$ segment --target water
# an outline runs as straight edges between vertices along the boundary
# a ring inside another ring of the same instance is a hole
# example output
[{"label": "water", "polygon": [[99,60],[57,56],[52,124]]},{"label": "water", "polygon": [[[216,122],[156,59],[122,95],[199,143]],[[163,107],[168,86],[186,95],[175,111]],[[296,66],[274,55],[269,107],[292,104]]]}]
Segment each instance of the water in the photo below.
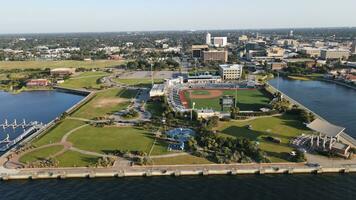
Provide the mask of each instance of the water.
[{"label": "water", "polygon": [[352,89],[332,83],[327,82],[315,81],[298,81],[280,78],[270,81],[270,84],[277,88],[279,80],[279,87],[280,91],[281,91],[305,106],[313,111],[325,119],[334,124],[340,126],[345,127],[348,134],[356,138],[356,90]]},{"label": "water", "polygon": [[[0,182],[0,199],[12,200],[17,199],[59,199],[63,200],[72,199],[99,199],[117,199],[142,200],[146,199],[159,200],[185,200],[189,199],[218,200],[252,199],[280,200],[315,199],[330,200],[352,200],[356,199],[356,174],[343,175],[338,174],[322,175],[279,175],[231,176],[160,177],[132,178],[90,179],[45,180],[27,181],[16,181]],[[280,89],[289,95],[332,122],[346,127],[349,133],[356,134],[355,111],[355,103],[356,91],[347,89],[333,84],[315,81],[307,82],[280,80]],[[5,109],[12,110],[18,110],[14,107]],[[277,85],[274,79],[271,84]],[[0,113],[5,108],[0,107]],[[63,99],[59,103],[65,103]],[[54,109],[53,106],[46,109]],[[37,116],[44,116],[37,114],[33,114]]]},{"label": "water", "polygon": [[[0,91],[0,123],[3,123],[7,118],[8,123],[12,123],[16,119],[18,123],[22,123],[23,118],[28,122],[32,121],[36,121],[40,122],[47,123],[59,116],[62,113],[84,98],[83,96],[76,95],[54,91],[43,91],[23,92],[19,94],[13,94]],[[14,130],[11,128],[4,130],[1,127],[0,132],[0,140],[3,140],[9,134],[11,140],[15,138],[24,131],[20,128]]]}]

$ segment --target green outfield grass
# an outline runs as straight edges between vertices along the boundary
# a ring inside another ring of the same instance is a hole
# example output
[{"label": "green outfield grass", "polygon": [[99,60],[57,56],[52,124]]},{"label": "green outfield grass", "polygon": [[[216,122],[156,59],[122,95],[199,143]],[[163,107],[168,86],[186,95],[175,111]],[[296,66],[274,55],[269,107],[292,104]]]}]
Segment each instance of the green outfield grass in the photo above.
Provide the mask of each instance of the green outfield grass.
[{"label": "green outfield grass", "polygon": [[[288,161],[288,153],[294,149],[288,145],[291,138],[304,134],[313,133],[304,126],[297,116],[284,114],[286,115],[272,117],[268,117],[246,121],[240,121],[220,122],[219,126],[216,130],[224,137],[232,137],[247,138],[253,141],[258,141],[260,144],[260,148],[267,153],[273,162],[283,162]],[[263,138],[267,136],[270,136],[281,139],[281,143],[277,144],[272,142],[268,142]],[[248,129],[248,125],[252,125],[252,130]]]},{"label": "green outfield grass", "polygon": [[61,87],[77,89],[82,88],[87,88],[100,89],[101,83],[99,83],[99,80],[104,77],[108,75],[108,73],[104,72],[84,72],[77,76],[75,76],[67,80],[59,86],[61,86]]},{"label": "green outfield grass", "polygon": [[198,157],[191,155],[181,155],[183,156],[179,156],[164,158],[156,158],[152,159],[154,165],[186,165],[203,164],[215,164],[210,161],[204,158]]},{"label": "green outfield grass", "polygon": [[84,61],[62,60],[64,61],[0,61],[0,69],[32,69],[57,68],[65,67],[76,68],[97,68],[114,67],[119,66],[126,63],[127,61],[104,60],[86,61],[85,61]]},{"label": "green outfield grass", "polygon": [[87,155],[82,154],[77,152],[71,151],[66,151],[66,152],[60,155],[55,158],[59,163],[59,167],[86,167],[91,166],[96,164],[99,157]]},{"label": "green outfield grass", "polygon": [[[259,111],[259,109],[264,107],[268,107],[270,100],[265,93],[260,90],[237,90],[237,106],[243,111]],[[202,99],[192,98],[187,90],[184,94],[191,108],[194,101],[195,103],[195,109],[213,109],[217,111],[221,111],[221,107],[219,103],[220,97],[216,98],[210,98]],[[210,94],[208,90],[195,90],[191,93],[194,95],[208,95]],[[236,90],[222,90],[222,94],[221,96],[225,95],[236,96]]]},{"label": "green outfield grass", "polygon": [[26,154],[21,157],[19,161],[23,163],[29,163],[38,160],[40,160],[48,158],[51,156],[52,156],[62,150],[64,147],[60,145],[56,146],[54,146],[41,149],[37,150],[34,151]]},{"label": "green outfield grass", "polygon": [[[74,146],[80,149],[102,153],[110,153],[116,150],[142,151],[148,154],[153,144],[154,139],[152,135],[148,132],[134,127],[119,127],[121,128],[113,127],[98,128],[96,127],[89,126],[75,132],[67,139],[74,144]],[[157,147],[155,151],[155,155],[159,155],[167,153],[167,150],[164,148]]]},{"label": "green outfield grass", "polygon": [[48,144],[50,144],[60,142],[61,139],[65,134],[73,129],[74,129],[85,124],[84,122],[75,120],[65,119],[57,125],[51,129],[41,137],[34,142],[33,144],[38,147],[41,146]]},{"label": "green outfield grass", "polygon": [[127,107],[130,103],[130,99],[135,97],[138,91],[134,90],[119,89],[115,88],[116,89],[110,89],[98,92],[94,98],[82,107],[71,116],[76,117],[91,119],[97,117],[102,117],[113,112],[128,108]]}]

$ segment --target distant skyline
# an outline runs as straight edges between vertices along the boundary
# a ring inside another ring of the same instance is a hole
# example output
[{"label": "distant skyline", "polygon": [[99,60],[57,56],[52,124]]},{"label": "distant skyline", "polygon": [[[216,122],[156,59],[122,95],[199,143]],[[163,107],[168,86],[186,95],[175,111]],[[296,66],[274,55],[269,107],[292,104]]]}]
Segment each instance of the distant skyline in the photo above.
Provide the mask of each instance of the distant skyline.
[{"label": "distant skyline", "polygon": [[59,1],[47,0],[0,0],[0,34],[13,33],[53,33],[76,32],[110,32],[133,31],[154,31],[177,30],[209,30],[232,29],[254,29],[328,27],[356,27],[356,17],[355,13],[356,0],[300,0],[296,1],[286,0],[194,0],[115,0],[63,0]]}]

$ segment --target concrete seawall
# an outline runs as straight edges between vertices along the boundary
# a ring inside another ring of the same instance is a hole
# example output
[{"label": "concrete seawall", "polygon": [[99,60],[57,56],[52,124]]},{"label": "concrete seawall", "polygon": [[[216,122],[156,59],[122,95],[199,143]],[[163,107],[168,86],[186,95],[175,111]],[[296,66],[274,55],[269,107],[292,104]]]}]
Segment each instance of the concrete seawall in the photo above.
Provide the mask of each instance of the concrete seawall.
[{"label": "concrete seawall", "polygon": [[197,176],[220,175],[253,175],[276,174],[312,174],[335,173],[356,173],[356,167],[337,167],[333,168],[289,167],[270,167],[266,166],[258,168],[254,167],[247,167],[241,168],[228,165],[220,165],[221,169],[214,167],[207,166],[203,167],[195,166],[171,166],[139,167],[135,167],[124,169],[102,168],[73,168],[51,169],[34,169],[18,170],[17,172],[7,173],[2,172],[0,175],[0,180],[15,180],[38,179],[55,179],[78,178],[94,178],[127,177],[140,177],[163,176]]}]

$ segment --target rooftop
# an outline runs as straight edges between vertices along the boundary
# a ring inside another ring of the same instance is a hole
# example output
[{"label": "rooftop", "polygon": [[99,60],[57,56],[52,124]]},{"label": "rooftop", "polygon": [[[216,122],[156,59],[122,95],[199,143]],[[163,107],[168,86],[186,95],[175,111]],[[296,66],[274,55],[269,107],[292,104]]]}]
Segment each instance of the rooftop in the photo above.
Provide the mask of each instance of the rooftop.
[{"label": "rooftop", "polygon": [[312,129],[312,130],[320,133],[323,135],[331,137],[336,137],[340,134],[345,130],[345,128],[334,125],[329,123],[330,122],[323,121],[319,119],[314,120],[314,121],[307,125],[308,128]]},{"label": "rooftop", "polygon": [[241,65],[235,64],[221,64],[223,65],[218,65],[223,69],[240,69],[244,66]]}]

